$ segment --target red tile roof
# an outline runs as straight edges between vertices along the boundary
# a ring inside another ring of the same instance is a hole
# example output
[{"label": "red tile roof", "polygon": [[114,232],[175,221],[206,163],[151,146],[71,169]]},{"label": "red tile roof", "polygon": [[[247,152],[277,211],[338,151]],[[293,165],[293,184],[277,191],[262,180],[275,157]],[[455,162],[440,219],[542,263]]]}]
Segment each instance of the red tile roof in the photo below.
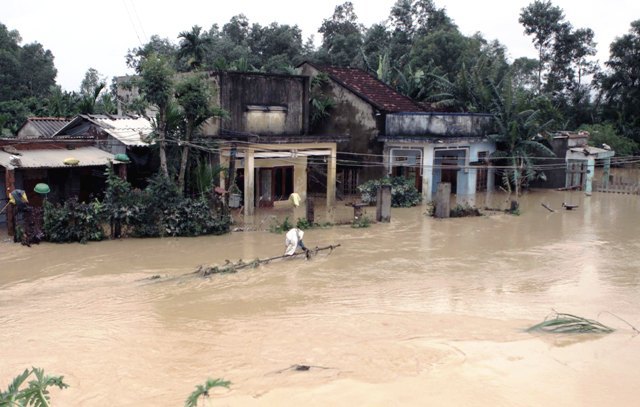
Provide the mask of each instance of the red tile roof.
[{"label": "red tile roof", "polygon": [[376,77],[360,69],[354,68],[328,67],[319,67],[318,69],[327,73],[333,79],[348,89],[355,93],[360,97],[380,110],[388,112],[426,112],[424,108],[410,98],[403,95],[376,78]]}]

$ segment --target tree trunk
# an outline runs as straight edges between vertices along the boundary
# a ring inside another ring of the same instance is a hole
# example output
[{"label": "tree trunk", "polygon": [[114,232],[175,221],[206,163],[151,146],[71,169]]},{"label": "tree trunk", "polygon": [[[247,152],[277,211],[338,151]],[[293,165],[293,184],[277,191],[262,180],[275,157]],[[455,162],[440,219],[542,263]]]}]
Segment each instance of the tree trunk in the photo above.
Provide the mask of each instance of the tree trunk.
[{"label": "tree trunk", "polygon": [[543,66],[542,65],[542,45],[540,45],[539,50],[539,57],[538,76],[538,82],[537,86],[538,90],[538,94],[542,93],[541,92],[541,75]]},{"label": "tree trunk", "polygon": [[180,192],[184,195],[185,180],[189,151],[189,145],[190,138],[192,131],[192,124],[187,124],[186,132],[185,137],[185,144],[183,145],[181,157],[180,169],[178,179],[178,187]]},{"label": "tree trunk", "polygon": [[169,177],[167,161],[166,150],[165,135],[166,137],[166,116],[165,112],[160,112],[159,117],[158,129],[159,143],[159,148],[160,168],[161,172],[165,177]]}]

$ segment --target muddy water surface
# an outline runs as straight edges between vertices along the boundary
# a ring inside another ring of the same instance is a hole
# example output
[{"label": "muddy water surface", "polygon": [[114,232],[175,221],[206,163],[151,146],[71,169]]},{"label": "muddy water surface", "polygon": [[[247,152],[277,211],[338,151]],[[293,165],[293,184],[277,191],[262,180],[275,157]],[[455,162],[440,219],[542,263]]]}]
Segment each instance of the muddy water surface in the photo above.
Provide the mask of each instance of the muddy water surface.
[{"label": "muddy water surface", "polygon": [[[53,392],[53,406],[180,406],[196,384],[219,376],[233,382],[230,390],[213,391],[214,405],[405,406],[603,406],[637,406],[640,376],[640,339],[627,324],[605,312],[611,312],[640,328],[640,230],[637,225],[640,203],[638,196],[545,192],[524,197],[521,216],[500,215],[439,221],[424,216],[424,208],[393,210],[391,223],[358,230],[345,226],[306,231],[306,245],[342,244],[330,255],[319,255],[311,261],[284,261],[233,274],[204,279],[184,276],[200,264],[220,264],[227,260],[265,258],[282,252],[284,236],[263,232],[239,232],[217,237],[114,241],[77,245],[43,244],[30,248],[0,243],[0,387],[4,388],[17,373],[32,365],[63,376],[71,388]],[[609,336],[579,335],[555,337],[528,334],[523,330],[545,318],[553,309],[598,319],[618,330]],[[578,210],[550,213],[540,205],[541,201],[559,210],[563,201],[580,205]],[[312,366],[307,372],[289,368],[296,364]],[[161,280],[147,279],[160,274]]]}]

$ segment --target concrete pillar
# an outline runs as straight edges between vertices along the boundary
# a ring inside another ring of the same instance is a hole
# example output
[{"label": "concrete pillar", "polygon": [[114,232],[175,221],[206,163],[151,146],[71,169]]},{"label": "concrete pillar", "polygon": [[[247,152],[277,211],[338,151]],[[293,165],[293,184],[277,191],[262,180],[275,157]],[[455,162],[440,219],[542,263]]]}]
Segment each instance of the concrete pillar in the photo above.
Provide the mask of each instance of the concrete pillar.
[{"label": "concrete pillar", "polygon": [[609,186],[610,170],[611,159],[612,158],[608,157],[604,159],[602,186],[605,190]]},{"label": "concrete pillar", "polygon": [[450,216],[451,183],[439,183],[435,199],[435,214],[434,214],[436,218],[449,218]]},{"label": "concrete pillar", "polygon": [[326,203],[328,209],[334,206],[336,202],[336,147],[334,146],[330,148],[330,156],[328,157],[327,168],[327,199]]},{"label": "concrete pillar", "polygon": [[307,210],[306,206],[308,201],[307,190],[307,157],[298,157],[294,164],[294,181],[293,190],[300,195],[301,200],[299,208],[293,207],[293,216],[291,220],[295,222],[301,218],[306,218],[307,214]]},{"label": "concrete pillar", "polygon": [[433,182],[434,160],[434,151],[433,147],[428,145],[424,147],[423,152],[422,191],[423,201],[426,203],[433,199],[432,194]]},{"label": "concrete pillar", "polygon": [[495,182],[496,172],[495,168],[493,168],[491,163],[490,162],[486,164],[488,166],[487,173],[487,192],[493,192],[495,189]]},{"label": "concrete pillar", "polygon": [[390,157],[391,151],[390,147],[386,146],[383,149],[383,156],[384,174],[386,175],[390,175],[391,171],[390,164]]},{"label": "concrete pillar", "polygon": [[254,194],[255,182],[255,178],[254,174],[255,172],[254,149],[250,148],[245,149],[244,170],[244,216],[252,216],[255,212],[255,198]]},{"label": "concrete pillar", "polygon": [[391,202],[392,199],[391,194],[391,185],[381,185],[377,192],[376,213],[376,221],[381,222],[390,222]]},{"label": "concrete pillar", "polygon": [[[220,167],[223,168],[228,169],[229,167],[229,158],[230,157],[223,155],[229,151],[220,151],[219,157]],[[219,174],[219,184],[223,189],[227,190],[229,189],[229,185],[227,185],[227,172],[226,170],[224,171],[220,171]]]},{"label": "concrete pillar", "polygon": [[591,195],[592,193],[592,183],[595,170],[595,160],[593,157],[589,157],[587,161],[587,169],[585,187],[585,194],[587,195]]},{"label": "concrete pillar", "polygon": [[300,195],[302,204],[307,200],[307,157],[299,157],[294,164],[294,181],[293,190]]}]

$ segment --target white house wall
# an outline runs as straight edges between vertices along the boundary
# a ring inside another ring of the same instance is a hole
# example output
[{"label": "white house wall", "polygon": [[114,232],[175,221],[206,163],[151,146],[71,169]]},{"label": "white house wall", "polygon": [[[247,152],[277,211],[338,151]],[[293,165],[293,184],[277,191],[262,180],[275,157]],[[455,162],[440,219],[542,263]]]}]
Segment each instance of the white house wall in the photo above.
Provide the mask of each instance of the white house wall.
[{"label": "white house wall", "polygon": [[[421,151],[422,155],[422,194],[425,202],[433,201],[435,186],[434,182],[437,182],[437,168],[435,168],[436,151],[456,150],[460,150],[464,151],[463,162],[460,163],[463,168],[458,172],[456,195],[458,203],[465,202],[473,205],[474,197],[476,192],[477,172],[475,168],[469,166],[470,162],[478,161],[478,154],[485,151],[489,155],[495,151],[495,144],[488,141],[481,141],[477,142],[436,143],[430,142],[406,142],[398,143],[388,142],[385,147],[384,152],[384,161],[387,168],[387,173],[391,172],[390,163],[391,149],[416,149]],[[488,183],[487,187],[489,190],[493,189],[492,176],[492,170],[488,176]]]}]

